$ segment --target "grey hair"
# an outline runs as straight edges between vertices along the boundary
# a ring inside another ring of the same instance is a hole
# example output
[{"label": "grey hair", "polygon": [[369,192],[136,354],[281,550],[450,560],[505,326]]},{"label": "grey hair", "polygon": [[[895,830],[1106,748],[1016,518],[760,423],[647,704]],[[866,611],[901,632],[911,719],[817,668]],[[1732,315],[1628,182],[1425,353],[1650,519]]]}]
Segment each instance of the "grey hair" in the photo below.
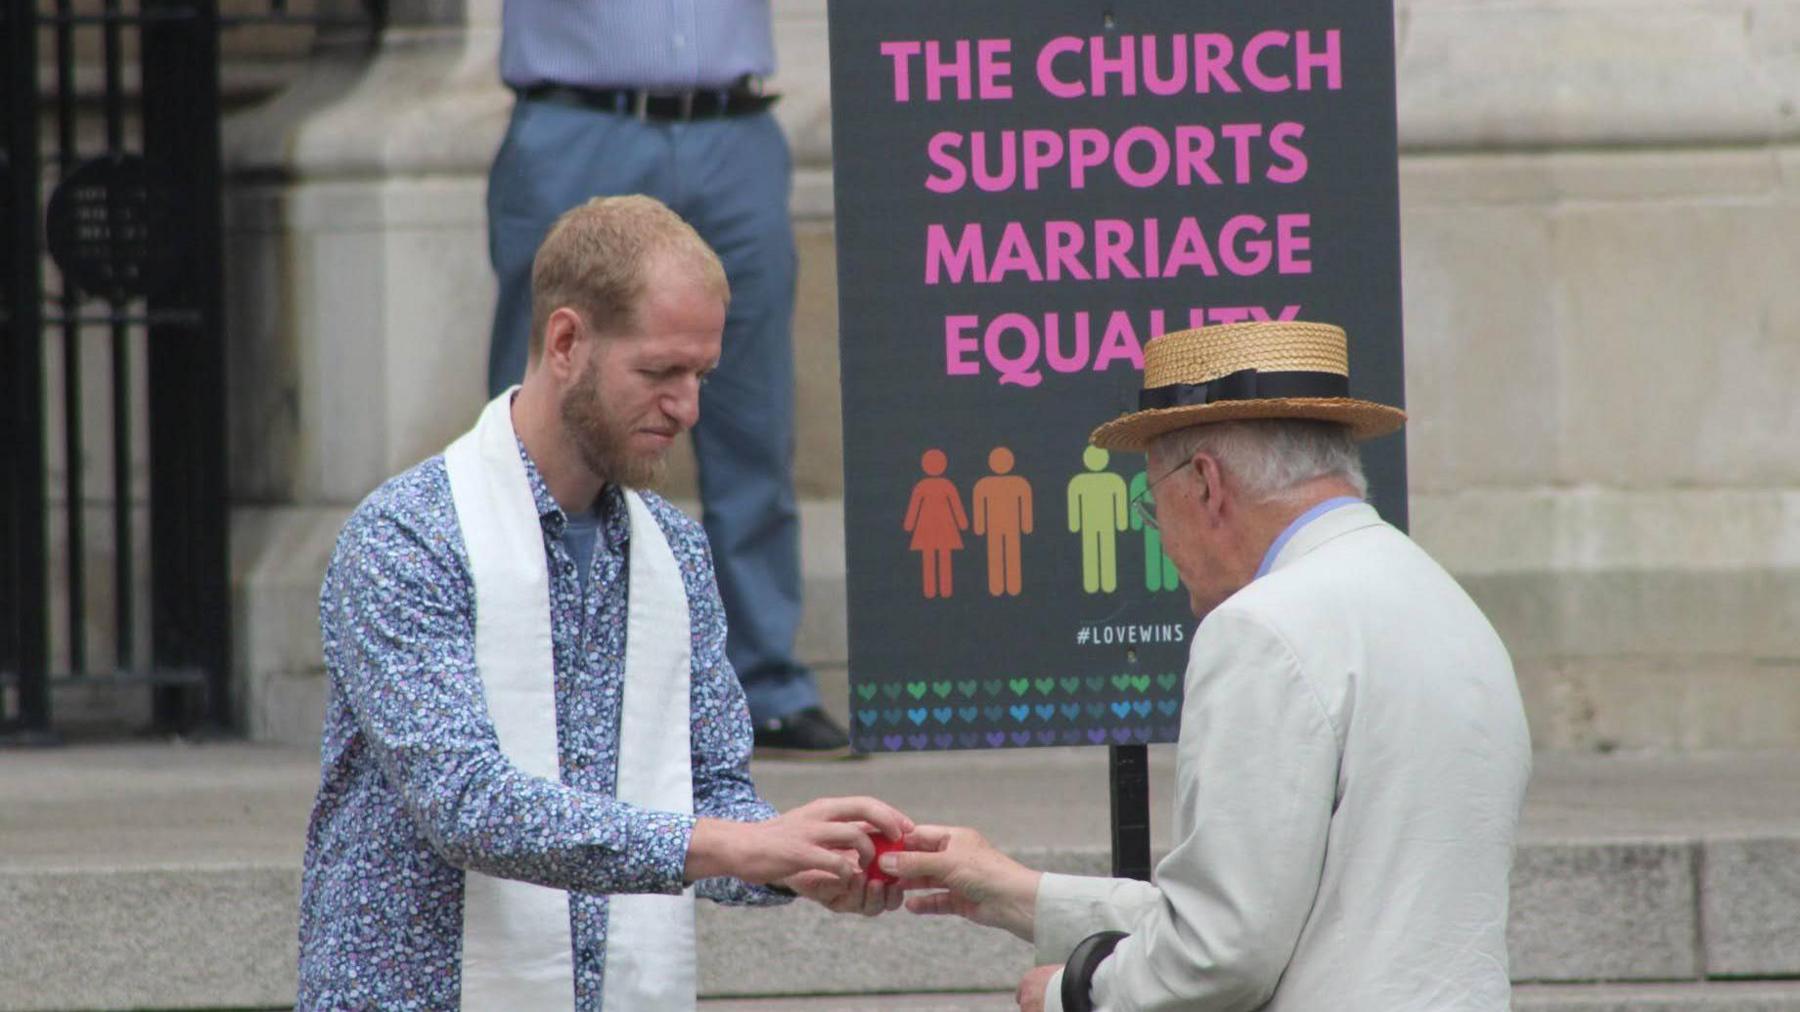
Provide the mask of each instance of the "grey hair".
[{"label": "grey hair", "polygon": [[1253,501],[1270,502],[1289,498],[1294,488],[1308,481],[1325,476],[1336,476],[1351,484],[1360,498],[1367,496],[1367,484],[1358,450],[1347,426],[1329,422],[1294,419],[1264,419],[1195,425],[1163,434],[1150,443],[1149,458],[1162,471],[1203,451],[1216,458],[1224,470],[1229,470]]}]

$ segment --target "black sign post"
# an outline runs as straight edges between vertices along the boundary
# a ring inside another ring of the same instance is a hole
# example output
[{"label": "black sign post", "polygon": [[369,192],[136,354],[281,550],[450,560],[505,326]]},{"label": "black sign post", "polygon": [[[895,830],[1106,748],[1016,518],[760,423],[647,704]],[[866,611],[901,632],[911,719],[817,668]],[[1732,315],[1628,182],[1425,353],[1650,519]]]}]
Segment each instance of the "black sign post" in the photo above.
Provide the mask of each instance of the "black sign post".
[{"label": "black sign post", "polygon": [[1151,868],[1148,750],[1146,745],[1113,745],[1109,750],[1112,873],[1114,877],[1149,881]]},{"label": "black sign post", "polygon": [[[1269,318],[1336,322],[1350,333],[1353,395],[1403,403],[1392,0],[1275,0],[1251,5],[1183,0],[830,0],[830,23],[842,365],[853,738],[870,753],[1089,744],[1113,746],[1115,844],[1127,872],[1148,871],[1145,744],[1175,741],[1192,616],[1172,562],[1128,506],[1149,484],[1142,459],[1089,446],[1092,427],[1135,406],[1147,340],[1189,326]],[[1376,504],[1390,521],[1405,524],[1404,449],[1396,435],[1365,450]]]}]

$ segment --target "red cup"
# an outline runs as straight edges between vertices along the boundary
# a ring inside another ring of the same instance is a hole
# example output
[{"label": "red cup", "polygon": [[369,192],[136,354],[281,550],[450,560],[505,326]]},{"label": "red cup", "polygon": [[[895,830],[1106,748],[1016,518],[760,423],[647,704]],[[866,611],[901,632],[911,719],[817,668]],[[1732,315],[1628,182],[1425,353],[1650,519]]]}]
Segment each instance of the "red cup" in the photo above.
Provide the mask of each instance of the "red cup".
[{"label": "red cup", "polygon": [[892,840],[877,832],[870,834],[875,853],[874,858],[865,870],[866,879],[873,883],[890,883],[898,880],[884,871],[879,867],[879,860],[883,854],[905,851],[904,841]]}]

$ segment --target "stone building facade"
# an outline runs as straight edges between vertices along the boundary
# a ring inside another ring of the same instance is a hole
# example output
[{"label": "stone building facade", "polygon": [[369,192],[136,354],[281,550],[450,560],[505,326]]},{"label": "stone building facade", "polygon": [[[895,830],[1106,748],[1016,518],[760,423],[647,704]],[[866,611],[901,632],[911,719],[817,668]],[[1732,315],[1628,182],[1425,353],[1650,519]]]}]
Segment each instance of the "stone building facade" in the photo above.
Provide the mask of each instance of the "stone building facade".
[{"label": "stone building facade", "polygon": [[[1494,618],[1516,658],[1538,747],[1703,749],[1800,745],[1800,144],[1800,3],[1793,0],[1400,0],[1396,14],[1412,533],[1459,577]],[[274,100],[227,122],[234,584],[238,677],[246,727],[258,739],[316,741],[322,690],[316,627],[316,590],[339,523],[377,482],[440,448],[467,425],[479,402],[493,286],[486,259],[482,193],[510,101],[495,72],[500,0],[417,0],[395,4],[379,45],[353,35],[322,40],[296,83]],[[778,3],[780,118],[797,154],[795,206],[802,260],[797,327],[808,606],[803,651],[826,666],[843,664],[840,435],[825,1]],[[672,493],[691,489],[691,468],[676,467]]]}]

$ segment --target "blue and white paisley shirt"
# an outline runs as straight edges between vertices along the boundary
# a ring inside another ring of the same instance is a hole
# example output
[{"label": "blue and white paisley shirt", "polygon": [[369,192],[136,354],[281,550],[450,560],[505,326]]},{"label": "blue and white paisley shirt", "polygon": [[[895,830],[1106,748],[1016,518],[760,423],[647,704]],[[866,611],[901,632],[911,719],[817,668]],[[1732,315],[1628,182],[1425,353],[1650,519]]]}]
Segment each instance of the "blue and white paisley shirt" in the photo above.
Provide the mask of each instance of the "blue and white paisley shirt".
[{"label": "blue and white paisley shirt", "polygon": [[[609,485],[597,507],[601,523],[586,590],[562,538],[567,519],[520,445],[542,525],[549,572],[561,784],[526,776],[504,759],[486,710],[475,663],[474,588],[442,456],[434,457],[387,482],[363,502],[344,526],[321,591],[321,624],[329,690],[322,745],[322,780],[310,822],[301,886],[299,1009],[445,1009],[459,1004],[464,869],[569,890],[577,1009],[600,1009],[609,892],[679,893],[694,817],[634,807],[614,800],[627,607],[629,525],[623,495]],[[756,793],[747,771],[752,735],[745,698],[724,652],[726,625],[702,528],[657,496],[643,498],[675,553],[689,601],[692,636],[691,737],[695,815],[752,822],[777,814]],[[733,879],[698,882],[698,895],[731,904],[773,904],[785,898]]]}]

